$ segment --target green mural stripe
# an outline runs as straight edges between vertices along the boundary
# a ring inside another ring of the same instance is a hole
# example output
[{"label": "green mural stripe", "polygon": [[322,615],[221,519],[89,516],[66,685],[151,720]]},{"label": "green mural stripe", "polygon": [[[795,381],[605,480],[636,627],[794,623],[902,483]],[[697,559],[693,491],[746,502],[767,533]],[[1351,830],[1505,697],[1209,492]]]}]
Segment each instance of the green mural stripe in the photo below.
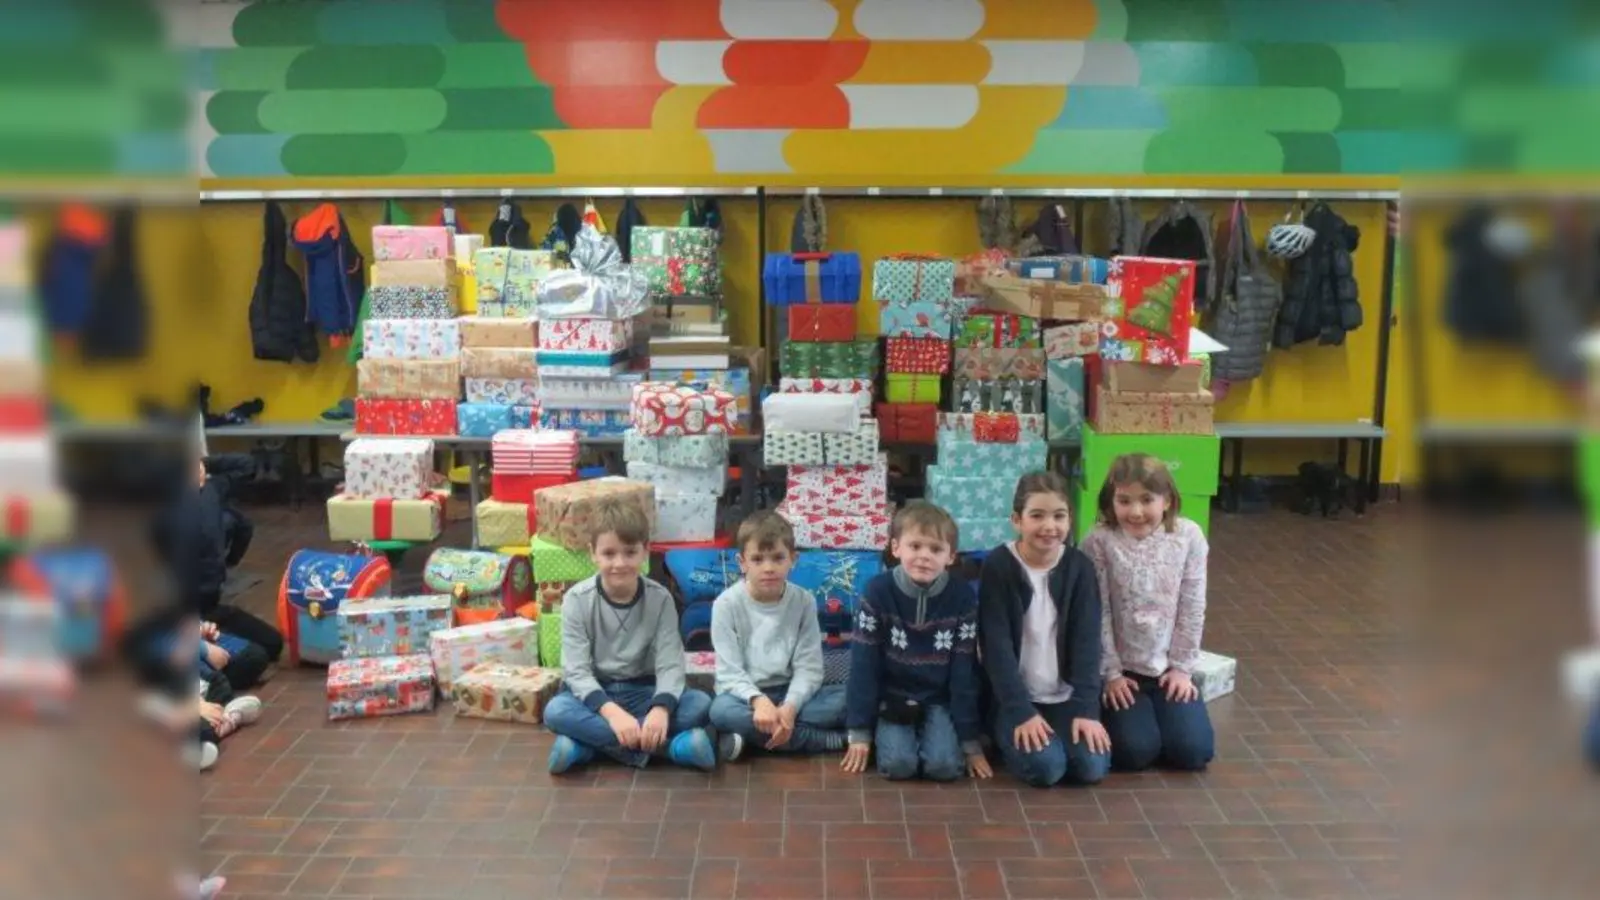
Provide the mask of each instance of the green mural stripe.
[{"label": "green mural stripe", "polygon": [[1505,87],[1470,89],[1463,91],[1459,103],[1458,126],[1469,133],[1511,132],[1516,133],[1542,133],[1558,122],[1564,127],[1570,124],[1593,121],[1600,116],[1600,92],[1585,88],[1559,88],[1531,86],[1522,88]]},{"label": "green mural stripe", "polygon": [[186,134],[169,132],[126,134],[116,141],[117,155],[114,170],[119,173],[147,176],[191,176],[195,168],[190,140]]},{"label": "green mural stripe", "polygon": [[295,58],[285,74],[285,87],[291,90],[306,89],[407,89],[436,87],[443,73],[446,62],[438,46],[425,44],[394,44],[382,46],[325,46],[309,48]]},{"label": "green mural stripe", "polygon": [[1509,36],[1534,45],[1573,39],[1576,35],[1574,27],[1580,23],[1579,10],[1589,4],[1588,0],[1538,0],[1526,3],[1494,2],[1463,2],[1459,0],[1405,0],[1404,7],[1405,21],[1413,26],[1405,38],[1446,42],[1502,42]]},{"label": "green mural stripe", "polygon": [[259,117],[259,107],[269,92],[255,91],[223,91],[215,94],[208,100],[205,110],[206,120],[215,131],[222,135],[267,133],[268,129],[262,123]]},{"label": "green mural stripe", "polygon": [[[347,134],[302,134],[291,137],[284,145],[280,154],[283,167],[287,174],[297,177],[338,177],[358,174],[363,177],[381,177],[401,174],[406,158],[405,138],[397,134]],[[469,168],[459,174],[472,174]]]},{"label": "green mural stripe", "polygon": [[1557,128],[1540,133],[1523,136],[1516,146],[1512,164],[1516,169],[1525,171],[1592,172],[1598,168],[1594,148],[1600,141],[1600,125],[1590,119],[1578,132]]},{"label": "green mural stripe", "polygon": [[1107,129],[1123,131],[1156,130],[1167,127],[1168,121],[1163,101],[1151,91],[1143,88],[1102,87],[1086,86],[1069,88],[1061,114],[1047,127],[1063,129]]},{"label": "green mural stripe", "polygon": [[129,133],[138,127],[138,112],[132,100],[137,95],[107,89],[34,87],[0,90],[0,135],[59,135],[67,137]]},{"label": "green mural stripe", "polygon": [[17,47],[59,46],[81,39],[84,28],[85,13],[69,4],[47,0],[35,0],[22,9],[17,8],[18,4],[8,3],[5,12],[6,20],[4,29],[0,29],[0,46]]},{"label": "green mural stripe", "polygon": [[1246,46],[1237,44],[1207,44],[1185,41],[1163,41],[1131,44],[1139,62],[1140,84],[1147,86],[1249,86],[1261,83],[1254,57]]},{"label": "green mural stripe", "polygon": [[1286,43],[1274,44],[1256,43],[1248,45],[1248,49],[1255,61],[1259,72],[1261,84],[1277,87],[1297,87],[1339,89],[1346,85],[1343,61],[1335,48],[1327,44],[1308,43],[1292,44]]},{"label": "green mural stripe", "polygon": [[317,20],[319,43],[335,45],[393,45],[415,43],[422,37],[434,42],[451,40],[444,6],[452,0],[338,0],[317,4],[323,9]]},{"label": "green mural stripe", "polygon": [[38,45],[8,48],[0,55],[0,89],[45,86],[56,88],[103,88],[113,83],[110,63],[102,49],[80,44],[62,46]]},{"label": "green mural stripe", "polygon": [[444,61],[444,68],[436,86],[442,88],[499,88],[535,86],[541,84],[529,67],[525,48],[520,43],[500,43],[446,44],[438,47]]},{"label": "green mural stripe", "polygon": [[1283,173],[1288,174],[1310,174],[1342,171],[1343,166],[1339,144],[1334,135],[1325,133],[1278,133],[1273,135],[1283,151]]},{"label": "green mural stripe", "polygon": [[235,42],[242,47],[266,47],[281,46],[306,47],[322,43],[318,30],[317,19],[326,3],[253,3],[238,10],[233,21],[232,31]]},{"label": "green mural stripe", "polygon": [[1133,42],[1167,41],[1228,42],[1231,38],[1226,0],[1138,0],[1129,4],[1127,12],[1126,40]]},{"label": "green mural stripe", "polygon": [[[170,40],[165,17],[151,0],[116,0],[112,2],[97,0],[88,4],[88,14],[83,17],[79,39],[92,44],[130,46],[171,47],[175,41]],[[7,26],[15,13],[7,10]]]},{"label": "green mural stripe", "polygon": [[185,131],[189,125],[194,101],[188,94],[174,91],[145,91],[135,95],[132,102],[136,117],[135,133],[158,132],[177,133]]},{"label": "green mural stripe", "polygon": [[238,134],[234,135],[222,135],[211,141],[206,150],[206,166],[217,178],[281,177],[290,174],[284,168],[280,155],[290,136],[270,134]]},{"label": "green mural stripe", "polygon": [[228,91],[271,91],[284,89],[286,75],[294,60],[310,48],[295,46],[281,47],[242,47],[223,50],[201,51],[208,56],[212,81],[208,89]]},{"label": "green mural stripe", "polygon": [[1095,0],[1096,22],[1090,39],[1097,41],[1125,41],[1127,36],[1128,14],[1124,0]]},{"label": "green mural stripe", "polygon": [[1067,173],[1093,175],[1141,175],[1147,146],[1158,132],[1151,130],[1043,130],[1038,132],[1032,148],[1025,157],[1003,171],[1014,174],[1052,174]]},{"label": "green mural stripe", "polygon": [[1363,131],[1386,131],[1416,129],[1449,129],[1455,122],[1455,98],[1452,92],[1437,91],[1377,89],[1346,90],[1339,91],[1341,113],[1338,130]]},{"label": "green mural stripe", "polygon": [[1333,130],[1339,122],[1340,110],[1338,94],[1318,88],[1264,87],[1248,88],[1214,87],[1156,87],[1148,89],[1163,100],[1172,128],[1204,131],[1235,127],[1243,131],[1308,132]]},{"label": "green mural stripe", "polygon": [[1464,137],[1463,168],[1473,172],[1507,172],[1515,169],[1519,141],[1517,136],[1506,134],[1469,134]]},{"label": "green mural stripe", "polygon": [[459,43],[476,44],[513,41],[499,25],[496,16],[497,0],[453,0],[445,6],[448,33]]},{"label": "green mural stripe", "polygon": [[1391,175],[1397,173],[1440,174],[1460,171],[1463,167],[1464,140],[1449,129],[1429,131],[1414,130],[1398,131],[1340,131],[1334,135],[1340,146],[1343,173],[1355,175]]},{"label": "green mural stripe", "polygon": [[1495,42],[1466,47],[1459,75],[1459,84],[1464,88],[1516,88],[1541,85],[1546,74],[1549,48],[1545,46]]},{"label": "green mural stripe", "polygon": [[117,138],[113,135],[24,135],[0,134],[0,170],[11,176],[41,175],[103,175],[115,172],[118,157]]},{"label": "green mural stripe", "polygon": [[1336,0],[1332,2],[1286,2],[1282,0],[1227,0],[1224,15],[1230,26],[1228,38],[1241,41],[1298,43],[1331,42],[1392,41],[1409,26],[1402,6],[1390,0]]},{"label": "green mural stripe", "polygon": [[1145,153],[1142,171],[1154,175],[1211,175],[1276,174],[1284,172],[1284,149],[1272,134],[1246,127],[1213,121],[1206,125],[1164,130],[1153,137]]},{"label": "green mural stripe", "polygon": [[[1600,44],[1591,41],[1552,48],[1544,70],[1543,80],[1553,85],[1564,86],[1586,85],[1592,87],[1600,87]],[[1596,5],[1596,15],[1600,17],[1600,5]]]},{"label": "green mural stripe", "polygon": [[1362,44],[1345,43],[1332,45],[1341,58],[1345,73],[1345,86],[1352,88],[1404,88],[1427,90],[1453,86],[1458,81],[1462,55],[1461,48],[1443,44],[1366,43]]},{"label": "green mural stripe", "polygon": [[556,171],[554,153],[546,141],[536,133],[522,131],[454,133],[440,132],[404,136],[406,153],[402,169],[396,174],[407,175],[534,175],[551,174]]},{"label": "green mural stripe", "polygon": [[262,101],[258,114],[263,125],[270,131],[294,134],[339,134],[357,136],[390,133],[412,133],[426,131],[439,127],[446,114],[445,100],[439,92],[431,90],[370,89],[366,90],[295,90],[270,93]]},{"label": "green mural stripe", "polygon": [[537,130],[558,129],[564,127],[555,111],[552,89],[546,87],[447,90],[441,92],[447,103],[446,117],[438,130],[445,132]]}]

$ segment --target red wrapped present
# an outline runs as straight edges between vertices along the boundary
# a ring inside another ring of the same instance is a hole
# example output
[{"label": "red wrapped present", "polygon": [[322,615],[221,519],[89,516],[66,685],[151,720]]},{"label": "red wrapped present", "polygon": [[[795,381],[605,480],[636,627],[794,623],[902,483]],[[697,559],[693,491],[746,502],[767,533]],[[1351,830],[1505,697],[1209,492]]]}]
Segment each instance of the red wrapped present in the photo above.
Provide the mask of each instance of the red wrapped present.
[{"label": "red wrapped present", "polygon": [[355,402],[356,414],[355,430],[357,434],[449,436],[457,434],[457,404],[454,400],[432,399],[391,399],[357,398]]},{"label": "red wrapped present", "polygon": [[34,433],[45,429],[48,422],[46,403],[42,397],[36,394],[11,394],[0,397],[0,433],[15,434]]},{"label": "red wrapped present", "polygon": [[806,342],[853,342],[857,336],[856,306],[852,304],[808,304],[787,306],[788,324],[788,338],[793,341]]},{"label": "red wrapped present", "polygon": [[716,387],[701,389],[658,382],[644,382],[634,388],[632,403],[632,419],[637,433],[648,436],[676,436],[732,432],[738,420],[737,398],[731,393]]},{"label": "red wrapped present", "polygon": [[975,441],[986,443],[1017,443],[1020,439],[1021,427],[1019,417],[1015,413],[981,412],[973,414],[973,435]]},{"label": "red wrapped present", "polygon": [[914,443],[932,444],[936,442],[938,407],[932,403],[878,403],[876,408],[881,440]]},{"label": "red wrapped present", "polygon": [[528,474],[491,472],[491,496],[504,502],[532,504],[534,492],[541,489],[571,483],[578,480],[576,472],[561,474]]},{"label": "red wrapped present", "polygon": [[1175,366],[1188,358],[1189,336],[1194,312],[1193,303],[1196,269],[1194,261],[1139,257],[1116,257],[1110,262],[1104,324],[1101,331],[1100,354],[1105,359]]},{"label": "red wrapped present", "polygon": [[951,342],[936,338],[902,337],[886,338],[886,372],[901,374],[931,374],[942,375],[949,372],[951,358]]},{"label": "red wrapped present", "polygon": [[856,549],[879,550],[888,545],[892,513],[888,512],[852,515],[833,515],[796,511],[786,503],[781,503],[775,510],[792,525],[795,533],[796,544],[801,548],[820,549]]},{"label": "red wrapped present", "polygon": [[1006,272],[1006,263],[1010,257],[1006,251],[998,249],[988,249],[964,258],[957,263],[954,290],[957,296],[983,296],[985,292],[981,280],[989,274]]}]

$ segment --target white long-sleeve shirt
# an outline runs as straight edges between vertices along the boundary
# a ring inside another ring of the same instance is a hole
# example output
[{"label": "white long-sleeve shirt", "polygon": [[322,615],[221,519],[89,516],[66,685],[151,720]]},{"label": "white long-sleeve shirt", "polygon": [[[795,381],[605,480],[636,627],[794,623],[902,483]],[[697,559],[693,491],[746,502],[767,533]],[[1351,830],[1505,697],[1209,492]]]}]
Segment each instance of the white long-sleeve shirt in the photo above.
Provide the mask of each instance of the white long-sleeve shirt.
[{"label": "white long-sleeve shirt", "polygon": [[1171,668],[1192,674],[1200,649],[1206,609],[1208,542],[1197,524],[1180,516],[1172,533],[1160,528],[1145,538],[1134,538],[1116,529],[1099,524],[1085,539],[1082,549],[1095,566],[1102,599],[1102,675],[1109,679],[1128,671],[1157,678]]}]

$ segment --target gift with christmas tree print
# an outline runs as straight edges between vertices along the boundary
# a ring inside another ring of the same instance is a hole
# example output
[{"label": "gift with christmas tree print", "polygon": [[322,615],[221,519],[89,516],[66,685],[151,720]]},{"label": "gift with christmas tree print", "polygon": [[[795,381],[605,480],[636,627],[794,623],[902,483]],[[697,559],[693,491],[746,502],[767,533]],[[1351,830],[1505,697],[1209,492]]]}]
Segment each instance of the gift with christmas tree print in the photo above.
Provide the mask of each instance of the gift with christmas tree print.
[{"label": "gift with christmas tree print", "polygon": [[1101,329],[1100,352],[1104,359],[1130,361],[1161,365],[1179,365],[1187,359],[1190,333],[1194,315],[1193,303],[1195,265],[1192,261],[1142,257],[1115,257],[1110,264],[1104,322]]}]

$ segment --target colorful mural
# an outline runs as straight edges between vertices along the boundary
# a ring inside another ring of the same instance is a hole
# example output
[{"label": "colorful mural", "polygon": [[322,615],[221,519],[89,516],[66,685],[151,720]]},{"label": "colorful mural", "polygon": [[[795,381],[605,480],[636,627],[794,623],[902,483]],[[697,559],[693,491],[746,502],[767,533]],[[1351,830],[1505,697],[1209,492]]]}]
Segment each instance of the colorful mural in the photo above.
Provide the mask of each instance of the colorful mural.
[{"label": "colorful mural", "polygon": [[[585,4],[544,0],[279,0],[201,6],[203,131],[199,141],[206,175],[214,178],[495,176],[668,183],[747,174],[749,181],[926,183],[1059,175],[1390,175],[1413,171],[1594,170],[1589,132],[1600,127],[1595,57],[1572,38],[1594,24],[1576,0],[1548,0],[1525,9],[1508,4],[1452,4],[1447,15],[1424,15],[1444,0],[1053,0],[619,0]],[[1565,43],[1500,43],[1508,34],[1561,37]],[[1427,43],[1407,43],[1412,21],[1430,21]]]}]

